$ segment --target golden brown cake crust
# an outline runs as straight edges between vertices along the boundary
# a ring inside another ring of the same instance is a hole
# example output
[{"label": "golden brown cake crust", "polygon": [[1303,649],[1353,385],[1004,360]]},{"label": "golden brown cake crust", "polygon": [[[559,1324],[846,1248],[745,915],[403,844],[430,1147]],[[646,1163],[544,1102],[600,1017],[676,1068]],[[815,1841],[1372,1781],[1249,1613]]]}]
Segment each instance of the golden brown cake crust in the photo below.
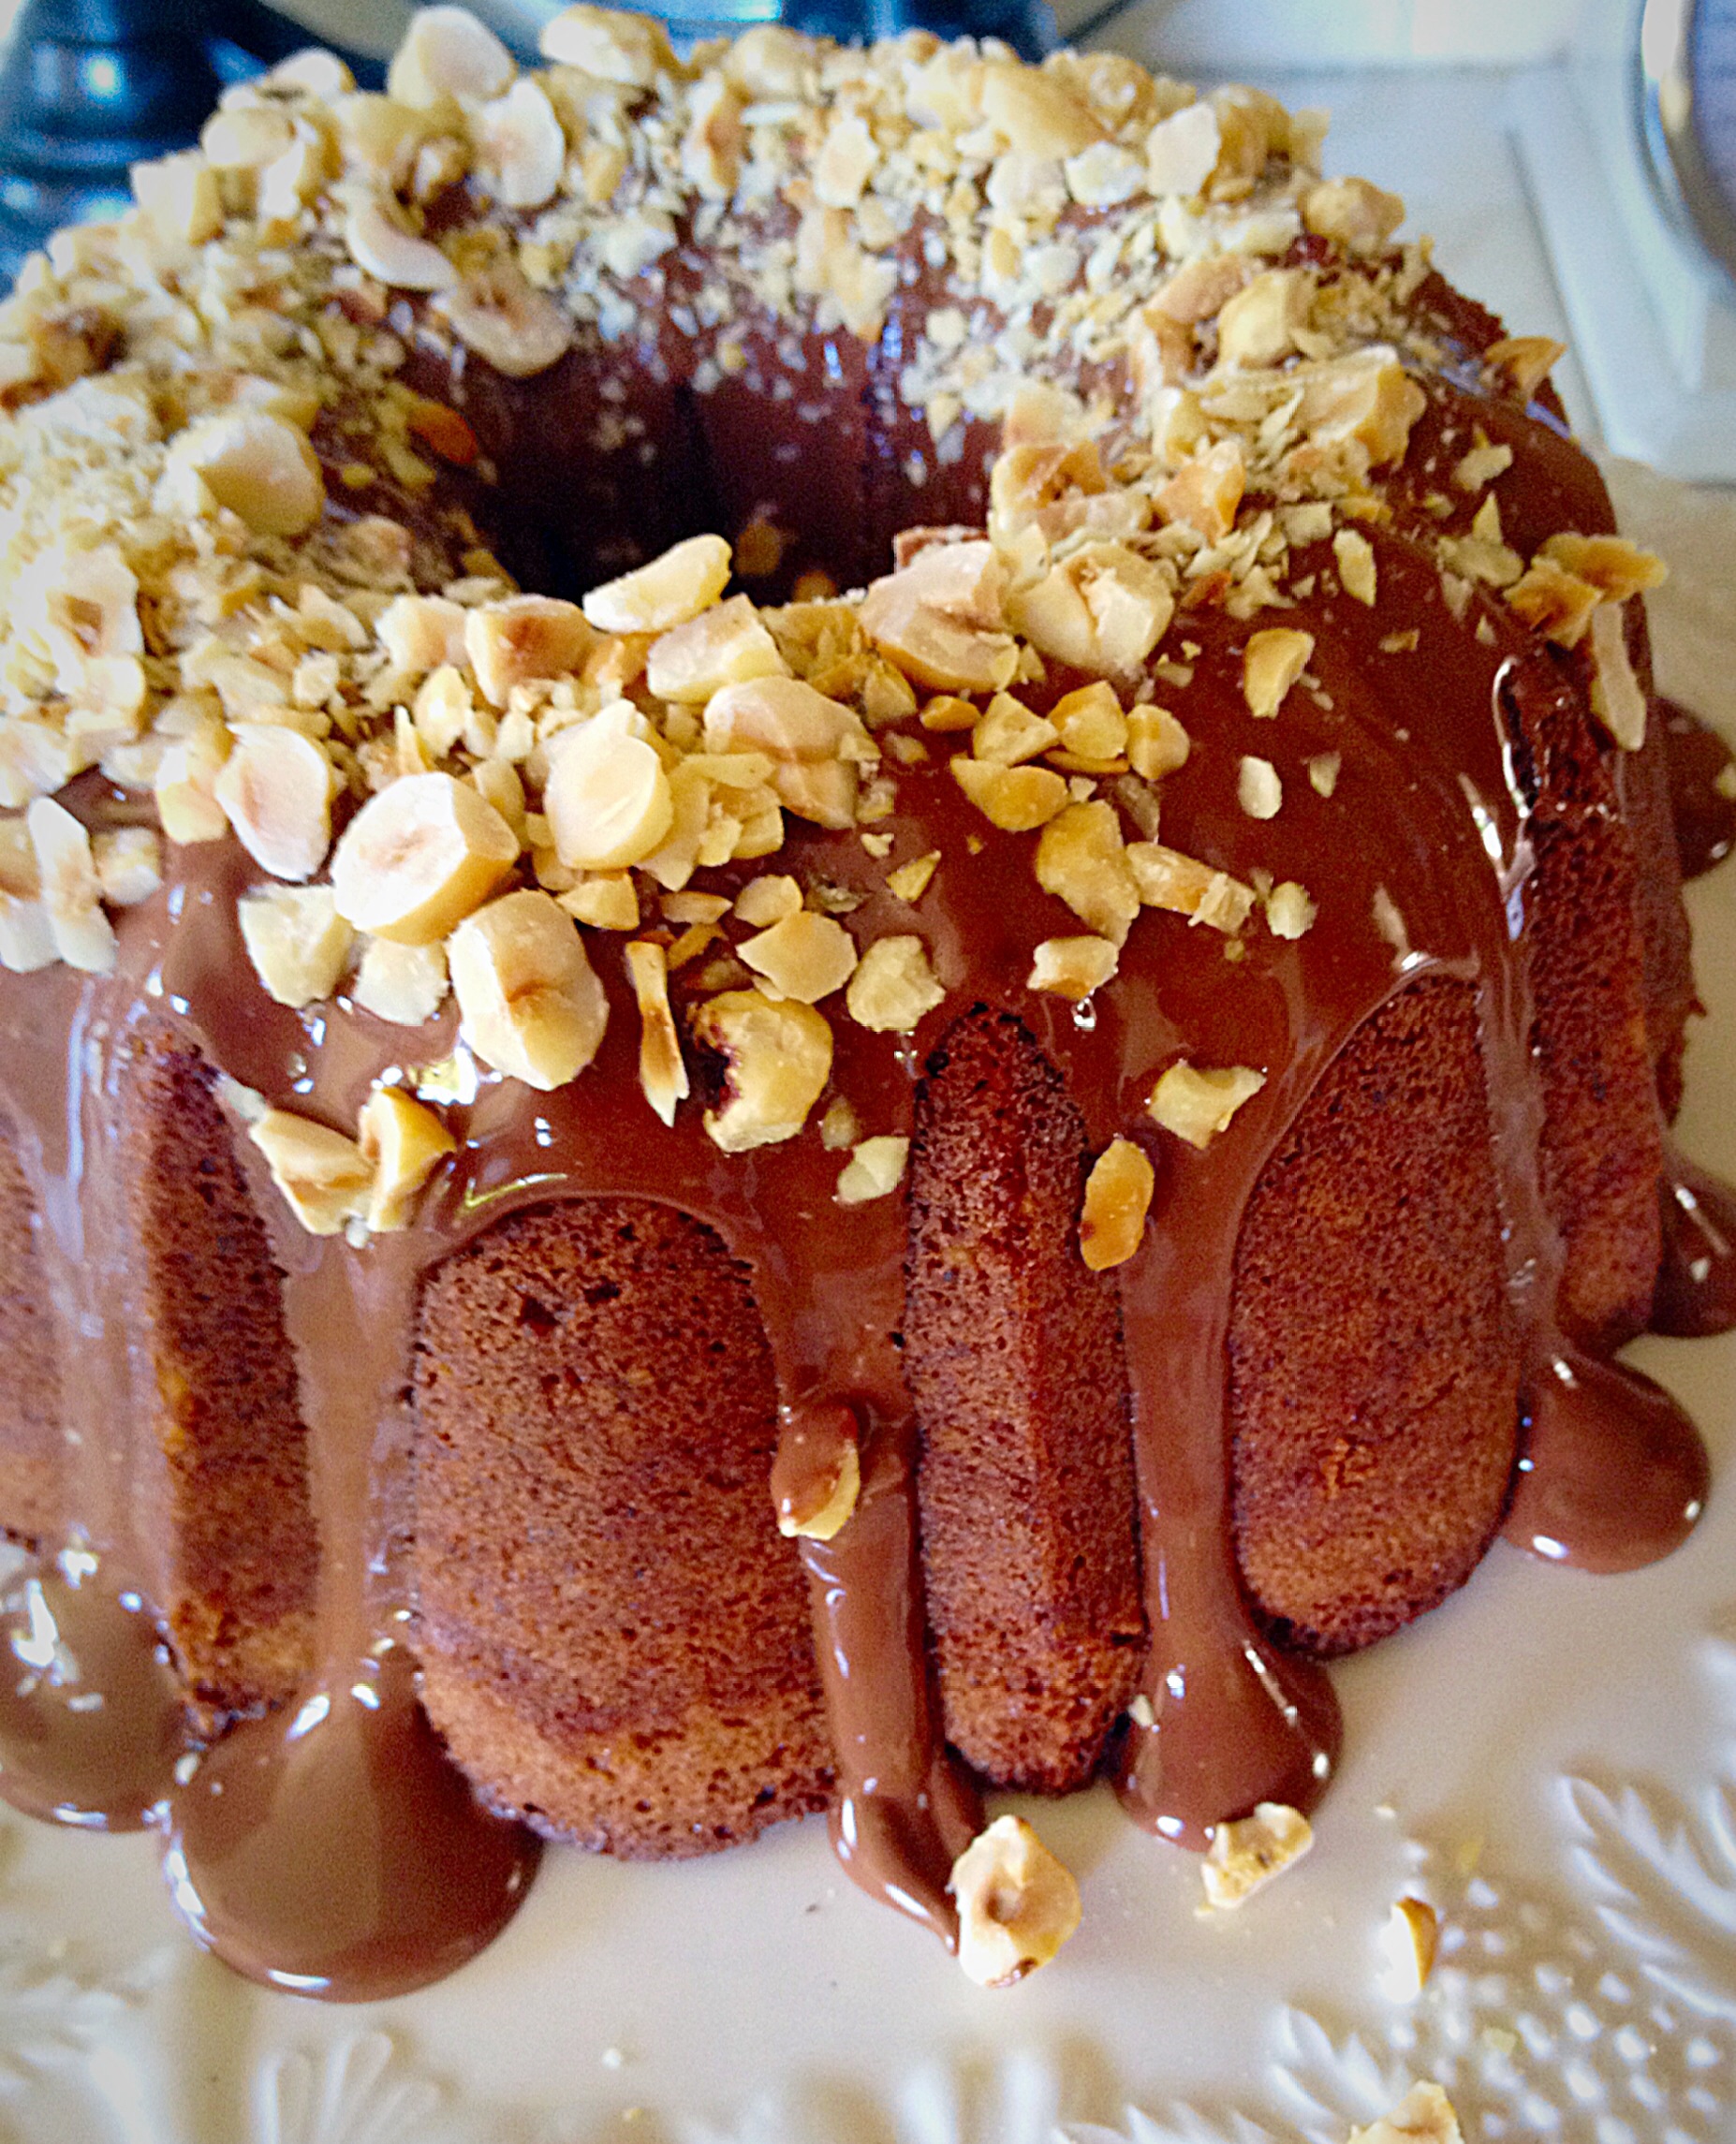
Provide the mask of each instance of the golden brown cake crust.
[{"label": "golden brown cake crust", "polygon": [[59,1365],[42,1264],[36,1248],[37,1212],[13,1145],[14,1128],[0,1115],[0,1360],[6,1367],[0,1385],[0,1525],[27,1541],[54,1533],[61,1520],[63,1476],[61,1444]]},{"label": "golden brown cake crust", "polygon": [[422,1296],[416,1367],[415,1574],[425,1702],[457,1755],[492,1796],[551,1834],[628,1856],[694,1854],[745,1839],[781,1818],[825,1806],[831,1770],[795,1549],[777,1535],[767,1485],[776,1437],[774,1386],[746,1274],[709,1229],[647,1201],[584,1200],[515,1214],[444,1262]]},{"label": "golden brown cake crust", "polygon": [[140,1441],[138,1541],[162,1560],[154,1595],[197,1708],[213,1716],[259,1709],[285,1700],[310,1669],[318,1558],[294,1365],[282,1317],[281,1278],[234,1155],[231,1130],[213,1092],[215,1074],[193,1050],[149,1027],[132,1039],[120,1070],[126,1196],[145,1270],[141,1306],[156,1401],[148,1444]]},{"label": "golden brown cake crust", "polygon": [[1519,1336],[1505,1294],[1474,993],[1467,985],[1431,979],[1393,999],[1360,1032],[1311,1098],[1257,1189],[1242,1231],[1229,1340],[1236,1535],[1242,1571],[1257,1607],[1288,1642],[1322,1655],[1350,1651],[1387,1634],[1462,1584],[1485,1549],[1504,1511],[1518,1437]]},{"label": "golden brown cake crust", "polygon": [[1118,1305],[1111,1276],[1088,1273],[1077,1253],[1077,1222],[1087,1161],[1084,1120],[1021,1023],[978,1012],[958,1021],[932,1059],[913,1149],[906,1364],[923,1435],[919,1478],[929,1616],[948,1736],[978,1771],[997,1784],[1059,1791],[1082,1784],[1097,1767],[1107,1737],[1136,1688],[1145,1643]]}]

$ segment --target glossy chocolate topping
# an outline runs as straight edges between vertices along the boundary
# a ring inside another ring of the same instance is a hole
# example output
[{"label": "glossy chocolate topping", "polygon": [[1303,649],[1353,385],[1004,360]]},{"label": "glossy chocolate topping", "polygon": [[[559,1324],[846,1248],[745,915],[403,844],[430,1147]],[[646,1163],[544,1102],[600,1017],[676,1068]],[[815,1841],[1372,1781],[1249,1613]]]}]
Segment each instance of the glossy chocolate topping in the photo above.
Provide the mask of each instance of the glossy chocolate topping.
[{"label": "glossy chocolate topping", "polygon": [[1736,756],[1718,731],[1679,703],[1661,696],[1654,701],[1654,719],[1661,721],[1667,750],[1671,808],[1684,879],[1698,878],[1729,855],[1736,841]]},{"label": "glossy chocolate topping", "polygon": [[[1341,1723],[1325,1672],[1282,1654],[1255,1625],[1241,1584],[1230,1521],[1225,1346],[1241,1223],[1256,1185],[1327,1070],[1373,1012],[1425,977],[1450,976],[1476,989],[1512,1310],[1523,1335],[1529,1440],[1509,1532],[1541,1554],[1615,1570],[1669,1551],[1694,1520],[1706,1482],[1694,1431],[1655,1386],[1574,1352],[1555,1324],[1562,1241],[1539,1188],[1543,1130],[1526,948],[1539,843],[1613,815],[1613,794],[1569,679],[1496,599],[1446,593],[1417,507],[1371,525],[1381,594],[1372,608],[1337,591],[1329,547],[1297,557],[1285,621],[1316,636],[1309,678],[1273,724],[1250,715],[1241,676],[1249,631],[1201,590],[1162,651],[1187,669],[1158,687],[1194,740],[1190,762],[1162,785],[1163,840],[1239,879],[1297,880],[1318,905],[1315,928],[1292,940],[1255,928],[1234,942],[1166,912],[1139,918],[1115,981],[1083,1007],[1027,989],[1034,946],[1080,924],[1033,876],[1034,837],[994,834],[937,760],[899,770],[889,857],[793,822],[775,868],[829,887],[860,947],[914,926],[885,872],[937,849],[943,861],[913,913],[947,996],[911,1038],[869,1032],[836,1011],[831,1084],[868,1135],[909,1134],[924,1065],[955,1017],[977,1006],[1015,1010],[1065,1077],[1096,1152],[1118,1133],[1146,1146],[1158,1172],[1150,1230],[1120,1278],[1151,1655],[1117,1784],[1142,1826],[1193,1843],[1261,1799],[1312,1807],[1336,1764]],[[510,1211],[597,1193],[655,1198],[706,1222],[751,1269],[788,1422],[856,1421],[863,1462],[860,1505],[834,1539],[802,1543],[839,1781],[831,1832],[854,1880],[952,1939],[947,1875],[981,1819],[975,1789],[945,1747],[930,1681],[913,1483],[919,1443],[897,1353],[907,1231],[901,1197],[844,1208],[818,1130],[741,1156],[720,1153],[691,1101],[667,1132],[651,1118],[638,1081],[638,1019],[615,940],[591,940],[611,1016],[598,1057],[567,1089],[537,1094],[474,1062],[448,1014],[420,1031],[388,1027],[342,1000],[297,1014],[269,1001],[240,942],[234,902],[258,874],[229,843],[175,850],[170,886],[124,920],[121,966],[100,982],[54,971],[7,987],[0,1076],[51,1249],[56,1310],[89,1372],[70,1412],[78,1508],[104,1554],[143,1553],[126,1488],[128,1398],[142,1372],[125,1339],[137,1290],[110,1172],[89,1163],[116,1135],[115,1065],[135,1024],[167,1017],[241,1088],[347,1131],[379,1078],[436,1099],[459,1146],[402,1235],[314,1240],[298,1227],[252,1148],[238,1144],[279,1265],[309,1440],[321,1557],[317,1671],[296,1703],[231,1732],[172,1796],[169,1876],[199,1938],[253,1977],[338,1998],[416,1987],[471,1954],[513,1911],[536,1858],[529,1834],[481,1809],[421,1715],[405,1635],[406,1577],[387,1511],[415,1435],[405,1398],[419,1284],[430,1268]],[[1516,446],[1515,500],[1537,499],[1540,529],[1601,526],[1608,513],[1588,463],[1546,423],[1463,384],[1438,383],[1412,451],[1420,492],[1470,415]],[[1202,1153],[1158,1135],[1145,1108],[1155,1079],[1177,1059],[1258,1069],[1265,1084]],[[30,1805],[110,1807],[58,1739],[31,1770],[32,1718],[0,1717],[1,1787]],[[120,1681],[162,1680],[140,1617],[117,1608],[93,1648]],[[1285,807],[1263,822],[1242,808],[1237,768],[1255,753],[1277,768]],[[152,1753],[123,1802],[162,1792],[161,1696],[138,1712]],[[731,894],[747,874],[730,866],[701,883]],[[1329,756],[1339,771],[1328,797],[1307,770]],[[97,822],[117,801],[93,790],[79,808]],[[1054,668],[1037,705],[1082,681]]]}]

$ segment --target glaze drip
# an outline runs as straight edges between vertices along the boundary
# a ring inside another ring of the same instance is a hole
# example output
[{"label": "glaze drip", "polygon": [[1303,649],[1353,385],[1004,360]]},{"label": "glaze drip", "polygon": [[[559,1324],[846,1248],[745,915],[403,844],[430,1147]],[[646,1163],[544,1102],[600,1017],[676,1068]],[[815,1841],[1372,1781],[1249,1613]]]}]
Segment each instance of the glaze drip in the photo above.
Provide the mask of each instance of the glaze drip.
[{"label": "glaze drip", "polygon": [[1662,1335],[1687,1338],[1709,1337],[1736,1328],[1736,1191],[1687,1160],[1671,1145],[1667,1153],[1667,1167],[1660,1187],[1664,1248],[1650,1329]]},{"label": "glaze drip", "polygon": [[1667,752],[1671,809],[1682,872],[1685,879],[1699,878],[1726,858],[1736,844],[1736,757],[1718,731],[1679,703],[1661,696],[1654,700],[1655,718],[1661,723]]}]

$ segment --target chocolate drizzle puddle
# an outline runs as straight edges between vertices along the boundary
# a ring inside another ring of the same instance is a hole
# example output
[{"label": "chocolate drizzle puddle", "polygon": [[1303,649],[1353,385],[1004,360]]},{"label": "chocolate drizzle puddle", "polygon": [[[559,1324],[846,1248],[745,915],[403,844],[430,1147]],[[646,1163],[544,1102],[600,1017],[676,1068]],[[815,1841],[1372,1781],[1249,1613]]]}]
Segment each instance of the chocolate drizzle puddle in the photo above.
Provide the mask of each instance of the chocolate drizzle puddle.
[{"label": "chocolate drizzle puddle", "polygon": [[[869,1134],[911,1132],[922,1067],[955,1017],[977,1006],[1017,1012],[1067,1079],[1096,1152],[1118,1132],[1147,1141],[1160,1168],[1151,1230],[1120,1278],[1151,1655],[1116,1783],[1139,1823],[1190,1843],[1261,1799],[1312,1807],[1338,1760],[1339,1711],[1324,1671],[1284,1655],[1255,1626],[1230,1533],[1226,1340],[1241,1223],[1262,1172],[1348,1040],[1392,996],[1433,976],[1474,987],[1529,1439],[1508,1531],[1542,1555],[1622,1569],[1673,1548],[1704,1497],[1704,1453],[1681,1412],[1646,1381],[1573,1352],[1554,1319],[1563,1247],[1538,1189],[1542,1119],[1525,943],[1542,810],[1591,817],[1611,806],[1552,782],[1550,738],[1583,726],[1565,677],[1496,602],[1450,612],[1427,545],[1374,523],[1379,609],[1331,593],[1329,549],[1295,560],[1316,591],[1284,614],[1317,637],[1311,679],[1273,725],[1249,715],[1240,680],[1247,627],[1207,607],[1184,613],[1171,639],[1195,645],[1191,683],[1165,689],[1194,739],[1193,759],[1163,786],[1164,840],[1239,878],[1298,879],[1319,903],[1317,927],[1290,942],[1252,926],[1237,945],[1171,916],[1145,916],[1115,984],[1082,1009],[1027,991],[1033,945],[1081,927],[1034,879],[1030,840],[992,836],[940,764],[902,770],[888,859],[794,823],[776,867],[833,888],[860,942],[919,929],[949,996],[913,1038],[867,1034],[835,1007],[833,1084]],[[583,1195],[643,1196],[693,1214],[751,1265],[787,1423],[852,1412],[864,1473],[858,1510],[831,1542],[801,1545],[839,1777],[832,1838],[854,1881],[953,1941],[949,1866],[981,1821],[974,1785],[946,1748],[928,1662],[914,1485],[920,1444],[898,1359],[907,1223],[901,1197],[843,1210],[818,1132],[735,1157],[717,1151],[691,1103],[667,1133],[654,1125],[637,1082],[638,1021],[614,940],[591,940],[612,1014],[597,1060],[566,1091],[537,1095],[474,1065],[446,1017],[412,1034],[337,1005],[297,1015],[267,1001],[239,940],[234,903],[257,874],[233,845],[177,850],[171,886],[124,921],[121,967],[100,983],[52,971],[7,991],[0,1085],[43,1221],[66,1358],[91,1367],[67,1406],[76,1506],[103,1551],[140,1549],[126,1491],[128,1398],[148,1370],[126,1340],[138,1289],[112,1175],[83,1166],[114,1134],[113,1067],[131,1021],[169,1014],[230,1079],[346,1131],[376,1078],[438,1095],[460,1148],[405,1233],[357,1242],[303,1236],[244,1141],[238,1143],[284,1277],[284,1318],[299,1368],[321,1551],[316,1670],[290,1705],[233,1730],[171,1795],[168,1875],[199,1939],[253,1977],[337,1998],[414,1988],[467,1958],[510,1917],[537,1858],[530,1833],[481,1808],[420,1711],[405,1625],[414,1584],[390,1515],[415,1433],[405,1402],[421,1278],[510,1212]],[[1155,1140],[1144,1100],[1157,1073],[1177,1058],[1259,1068],[1266,1084],[1203,1153]],[[1533,421],[1478,404],[1562,493],[1589,497],[1582,463]],[[1237,797],[1242,755],[1271,756],[1286,788],[1279,816],[1253,823]],[[915,912],[885,891],[884,870],[938,848],[943,863]],[[0,1792],[29,1779],[26,1729],[0,1712]],[[1307,763],[1331,753],[1341,767],[1332,802],[1312,792]],[[41,1765],[37,1800],[63,1801],[56,1748]],[[1395,620],[1417,633],[1414,649],[1382,644]]]},{"label": "chocolate drizzle puddle", "polygon": [[0,1792],[11,1805],[38,1817],[94,1830],[131,1830],[144,1828],[161,1810],[186,1746],[182,1691],[148,1607],[137,1589],[118,1579],[104,1562],[77,1548],[66,1549],[51,1563],[25,1558],[0,1596],[0,1638],[7,1656],[0,1672]]}]

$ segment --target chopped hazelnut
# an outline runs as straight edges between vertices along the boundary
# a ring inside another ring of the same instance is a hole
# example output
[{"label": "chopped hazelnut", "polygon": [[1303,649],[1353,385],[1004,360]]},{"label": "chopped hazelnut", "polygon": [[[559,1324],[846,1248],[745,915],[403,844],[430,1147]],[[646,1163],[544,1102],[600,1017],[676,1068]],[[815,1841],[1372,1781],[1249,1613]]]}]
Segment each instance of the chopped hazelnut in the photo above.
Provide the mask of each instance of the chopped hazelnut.
[{"label": "chopped hazelnut", "polygon": [[975,758],[1011,768],[1035,758],[1060,742],[1060,732],[1052,722],[1037,716],[1012,695],[1004,692],[996,693],[973,732],[971,751]]},{"label": "chopped hazelnut", "polygon": [[1335,752],[1314,756],[1308,760],[1307,769],[1310,785],[1320,797],[1328,800],[1334,794],[1342,765],[1342,756]]},{"label": "chopped hazelnut", "polygon": [[1161,639],[1174,612],[1174,596],[1159,567],[1120,543],[1091,543],[1072,552],[1030,586],[1012,592],[1007,607],[1014,624],[1040,652],[1082,669],[1115,678],[1137,670]]},{"label": "chopped hazelnut", "polygon": [[596,637],[579,607],[559,599],[532,595],[513,596],[466,612],[464,624],[464,648],[481,691],[493,707],[506,708],[514,686],[578,673],[596,644]]},{"label": "chopped hazelnut", "polygon": [[872,1031],[908,1034],[944,1000],[946,992],[933,971],[923,941],[914,934],[895,934],[875,940],[863,953],[848,982],[846,1007],[858,1024]]},{"label": "chopped hazelnut", "polygon": [[625,700],[607,708],[581,727],[561,732],[551,747],[542,803],[559,861],[575,870],[615,870],[640,863],[659,847],[673,823],[673,804],[669,781],[656,749],[629,727],[639,717]]},{"label": "chopped hazelnut", "polygon": [[1218,441],[1189,456],[1155,495],[1155,507],[1166,522],[1184,522],[1195,529],[1206,544],[1221,543],[1234,527],[1247,477],[1242,447],[1236,441]]},{"label": "chopped hazelnut", "polygon": [[704,1123],[711,1138],[725,1153],[738,1153],[796,1138],[831,1074],[833,1040],[824,1015],[792,999],[773,1004],[757,990],[727,991],[701,1004],[692,1021],[695,1039],[727,1059],[726,1097],[722,1107],[707,1111]]},{"label": "chopped hazelnut", "polygon": [[756,929],[765,929],[797,914],[803,907],[800,883],[791,876],[767,874],[749,881],[735,901],[735,912],[741,921]]},{"label": "chopped hazelnut", "polygon": [[1149,781],[1156,781],[1185,765],[1192,746],[1188,732],[1170,710],[1150,704],[1135,708],[1127,717],[1127,755],[1134,771]]},{"label": "chopped hazelnut", "polygon": [[986,1828],[955,1861],[948,1886],[959,1908],[959,1963],[970,1978],[984,1987],[1010,1985],[1052,1960],[1079,1926],[1081,1912],[1077,1885],[1023,1818],[1004,1814]]},{"label": "chopped hazelnut", "polygon": [[360,1114],[358,1133],[359,1151],[373,1173],[364,1217],[371,1233],[397,1232],[408,1227],[416,1198],[441,1160],[457,1150],[457,1142],[433,1110],[398,1088],[376,1083]]},{"label": "chopped hazelnut", "polygon": [[725,686],[711,698],[704,713],[704,737],[709,753],[763,753],[772,762],[770,781],[782,803],[800,815],[831,829],[846,828],[855,822],[860,766],[873,763],[878,753],[855,712],[793,677],[767,676]]},{"label": "chopped hazelnut", "polygon": [[630,874],[625,870],[593,872],[581,877],[576,884],[557,895],[560,906],[577,921],[600,931],[629,932],[637,929],[640,920],[639,896]]},{"label": "chopped hazelnut", "polygon": [[297,1008],[331,995],[350,953],[353,932],[338,913],[331,887],[276,886],[242,897],[237,905],[237,919],[254,969],[274,1002]]},{"label": "chopped hazelnut", "polygon": [[161,838],[154,828],[140,826],[117,828],[97,833],[92,840],[93,858],[102,899],[108,904],[123,908],[138,905],[151,897],[163,884]]},{"label": "chopped hazelnut", "polygon": [[832,918],[800,909],[736,946],[737,954],[748,966],[768,980],[776,994],[812,1006],[845,985],[857,966],[856,947],[848,932]]},{"label": "chopped hazelnut", "polygon": [[1155,1170],[1143,1150],[1128,1139],[1117,1136],[1096,1159],[1087,1181],[1079,1226],[1081,1256],[1088,1269],[1102,1271],[1127,1262],[1139,1249],[1155,1188]]},{"label": "chopped hazelnut", "polygon": [[904,1175],[910,1141],[905,1137],[883,1135],[857,1142],[850,1160],[840,1173],[834,1197],[841,1206],[870,1202],[893,1192]]},{"label": "chopped hazelnut", "polygon": [[1070,754],[1089,761],[1107,762],[1116,759],[1128,746],[1129,726],[1114,689],[1105,681],[1067,693],[1052,708],[1049,719],[1058,732],[1062,746]]},{"label": "chopped hazelnut", "polygon": [[364,948],[349,994],[359,1008],[392,1024],[416,1028],[434,1019],[448,994],[448,974],[445,948],[440,945],[409,946],[372,937]]},{"label": "chopped hazelnut", "polygon": [[1361,179],[1349,178],[1317,184],[1302,198],[1303,224],[1310,232],[1339,244],[1354,255],[1368,257],[1382,252],[1405,219],[1405,206],[1402,198]]},{"label": "chopped hazelnut", "polygon": [[1220,1911],[1240,1906],[1247,1898],[1307,1853],[1314,1842],[1311,1828],[1302,1814],[1283,1803],[1260,1802],[1250,1817],[1217,1824],[1200,1869],[1210,1906]]},{"label": "chopped hazelnut", "polygon": [[1250,637],[1243,657],[1243,694],[1250,712],[1258,718],[1275,718],[1291,687],[1299,681],[1314,653],[1314,636],[1297,628],[1278,627],[1259,630]]},{"label": "chopped hazelnut", "polygon": [[1432,2082],[1415,2083],[1396,2106],[1373,2124],[1354,2130],[1346,2144],[1464,2144],[1463,2133],[1449,2100],[1438,2085]]},{"label": "chopped hazelnut", "polygon": [[600,1045],[608,1018],[608,1001],[585,954],[579,929],[546,891],[523,890],[502,896],[464,918],[447,942],[448,962],[464,1038],[485,1064],[542,1092],[565,1085],[590,1063]]},{"label": "chopped hazelnut", "polygon": [[766,676],[787,674],[787,667],[749,597],[738,595],[669,629],[654,641],[647,653],[647,683],[657,698],[684,705],[703,705],[722,687]]},{"label": "chopped hazelnut", "polygon": [[1282,806],[1283,795],[1280,777],[1271,762],[1256,756],[1243,756],[1239,764],[1238,797],[1242,809],[1250,816],[1263,820],[1273,818]]},{"label": "chopped hazelnut", "polygon": [[1027,989],[1048,991],[1082,1003],[1115,976],[1119,962],[1119,946],[1104,937],[1081,936],[1044,939],[1034,949],[1033,966],[1026,982]]},{"label": "chopped hazelnut", "polygon": [[1639,751],[1645,740],[1648,700],[1632,666],[1627,649],[1623,607],[1619,602],[1599,603],[1591,619],[1591,635],[1594,672],[1591,694],[1593,711],[1612,740],[1624,751]]},{"label": "chopped hazelnut", "polygon": [[919,900],[931,883],[940,860],[940,851],[934,850],[913,859],[887,874],[886,888],[898,899],[912,905]]},{"label": "chopped hazelnut", "polygon": [[1316,919],[1316,905],[1304,888],[1296,881],[1285,881],[1273,888],[1266,902],[1266,916],[1268,926],[1273,936],[1287,940],[1297,939],[1305,934]]},{"label": "chopped hazelnut", "polygon": [[360,930],[409,945],[434,944],[486,899],[518,859],[519,844],[509,826],[478,790],[442,772],[401,778],[371,799],[346,828],[332,855],[331,878],[340,914]]},{"label": "chopped hazelnut", "polygon": [[968,798],[996,828],[1008,832],[1031,831],[1045,824],[1066,806],[1069,796],[1064,777],[1052,770],[1031,766],[1008,767],[959,756],[949,761],[949,771]]},{"label": "chopped hazelnut", "polygon": [[324,863],[331,841],[330,807],[334,786],[334,769],[320,746],[293,728],[257,722],[237,727],[229,755],[213,780],[213,794],[248,854],[276,878],[303,882]]},{"label": "chopped hazelnut", "polygon": [[1567,353],[1567,345],[1548,337],[1519,337],[1503,339],[1490,345],[1484,353],[1485,364],[1506,374],[1518,398],[1528,403],[1534,398],[1554,366]]},{"label": "chopped hazelnut", "polygon": [[1254,890],[1194,858],[1155,842],[1130,844],[1125,854],[1143,904],[1184,915],[1232,936],[1239,932],[1257,899]]},{"label": "chopped hazelnut", "polygon": [[668,992],[668,963],[664,947],[654,941],[639,940],[626,946],[625,960],[641,1020],[639,1074],[642,1093],[665,1125],[672,1125],[678,1105],[690,1093],[690,1083]]},{"label": "chopped hazelnut", "polygon": [[1146,1107],[1156,1123],[1201,1151],[1228,1127],[1237,1111],[1266,1084],[1265,1074],[1248,1067],[1199,1068],[1184,1059],[1169,1067],[1155,1085]]},{"label": "chopped hazelnut", "polygon": [[265,1156],[273,1182],[302,1227],[311,1235],[331,1236],[340,1232],[347,1221],[365,1217],[375,1171],[356,1141],[305,1116],[277,1109],[269,1109],[248,1126],[248,1137]]},{"label": "chopped hazelnut", "polygon": [[1119,946],[1124,942],[1140,906],[1140,891],[1128,864],[1115,808],[1106,801],[1071,802],[1041,830],[1035,862],[1036,876],[1044,889],[1061,900],[1097,934]]},{"label": "chopped hazelnut", "polygon": [[114,932],[100,904],[100,888],[87,830],[76,817],[52,799],[39,796],[28,805],[24,821],[34,856],[38,893],[58,959],[69,966],[90,973],[108,973],[117,958]]},{"label": "chopped hazelnut", "polygon": [[1391,1991],[1405,2001],[1420,1995],[1433,1970],[1438,1941],[1438,1918],[1432,1905],[1409,1894],[1394,1902],[1385,1933],[1385,1947],[1390,1971]]},{"label": "chopped hazelnut", "polygon": [[1669,576],[1665,562],[1620,536],[1563,534],[1552,536],[1543,545],[1540,554],[1597,589],[1603,599],[1618,603],[1659,587]]},{"label": "chopped hazelnut", "polygon": [[647,565],[592,590],[582,600],[586,621],[601,631],[625,634],[652,633],[661,635],[699,616],[720,598],[730,576],[730,547],[723,537],[709,534],[683,540]]},{"label": "chopped hazelnut", "polygon": [[1377,567],[1373,547],[1366,536],[1355,530],[1339,529],[1333,536],[1333,549],[1341,581],[1346,594],[1359,602],[1372,609],[1376,603],[1377,591]]}]

